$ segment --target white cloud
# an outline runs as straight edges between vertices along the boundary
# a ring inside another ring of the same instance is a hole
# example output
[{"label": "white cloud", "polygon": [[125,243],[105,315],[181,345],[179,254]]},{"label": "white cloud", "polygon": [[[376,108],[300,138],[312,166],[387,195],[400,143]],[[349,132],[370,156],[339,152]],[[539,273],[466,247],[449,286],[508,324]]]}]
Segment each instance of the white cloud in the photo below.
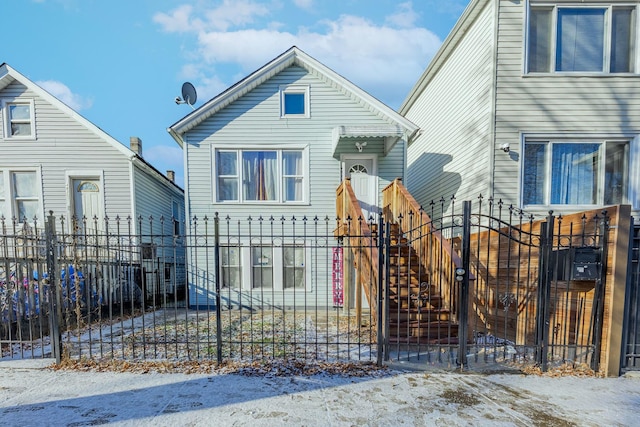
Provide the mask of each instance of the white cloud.
[{"label": "white cloud", "polygon": [[294,4],[298,7],[305,10],[310,10],[312,9],[314,4],[314,0],[293,0]]},{"label": "white cloud", "polygon": [[[215,71],[231,66],[245,75],[252,72],[289,48],[295,45],[354,83],[393,107],[397,108],[441,44],[441,40],[432,32],[425,28],[415,26],[417,16],[410,1],[400,4],[394,13],[387,17],[384,24],[380,25],[359,16],[344,15],[333,21],[323,21],[314,26],[315,30],[300,28],[293,32],[284,30],[271,22],[249,28],[245,28],[255,18],[265,12],[249,1],[238,2],[238,16],[232,18],[229,14],[232,9],[231,1],[225,1],[221,6],[207,13],[207,28],[191,29],[197,36],[196,55],[190,55],[192,69],[198,69],[198,74],[209,77],[204,87],[217,88],[222,84]],[[222,89],[236,82],[226,82]],[[164,26],[165,30],[170,31],[174,27]],[[205,101],[204,92],[200,100]]]},{"label": "white cloud", "polygon": [[402,28],[409,28],[413,27],[419,16],[413,9],[411,2],[406,2],[398,5],[398,11],[391,15],[386,18],[386,22],[392,25]]},{"label": "white cloud", "polygon": [[40,81],[35,83],[76,111],[80,111],[91,107],[93,103],[91,99],[82,97],[82,96],[74,93],[64,84],[58,81],[50,80]]},{"label": "white cloud", "polygon": [[182,149],[176,146],[162,145],[155,145],[144,149],[143,154],[146,161],[154,165],[158,170],[164,174],[168,170],[172,170],[176,172],[176,181],[179,185],[183,185],[183,179],[182,175],[183,171],[183,154]]},{"label": "white cloud", "polygon": [[214,9],[209,10],[197,14],[204,16],[205,20],[192,16],[194,12],[193,6],[185,5],[180,6],[169,13],[156,13],[153,18],[153,21],[161,25],[164,31],[169,32],[189,32],[212,31],[227,31],[231,26],[242,27],[254,23],[256,18],[269,15],[269,8],[263,4],[258,3],[250,0],[224,0],[222,4]]}]

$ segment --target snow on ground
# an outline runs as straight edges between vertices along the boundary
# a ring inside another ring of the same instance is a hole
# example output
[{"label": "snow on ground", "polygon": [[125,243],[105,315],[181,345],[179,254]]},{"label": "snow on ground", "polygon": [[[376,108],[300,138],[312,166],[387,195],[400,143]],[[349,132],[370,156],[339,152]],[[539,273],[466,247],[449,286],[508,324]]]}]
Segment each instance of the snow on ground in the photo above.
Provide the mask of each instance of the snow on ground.
[{"label": "snow on ground", "polygon": [[0,417],[5,425],[74,426],[106,424],[118,426],[234,425],[243,426],[396,426],[400,425],[455,426],[634,426],[640,425],[637,410],[640,406],[640,377],[605,378],[592,377],[464,374],[438,371],[404,371],[399,364],[382,374],[358,377],[320,373],[307,375],[263,373],[259,375],[217,372],[207,374],[110,372],[54,370],[46,367],[52,360],[0,361]]}]

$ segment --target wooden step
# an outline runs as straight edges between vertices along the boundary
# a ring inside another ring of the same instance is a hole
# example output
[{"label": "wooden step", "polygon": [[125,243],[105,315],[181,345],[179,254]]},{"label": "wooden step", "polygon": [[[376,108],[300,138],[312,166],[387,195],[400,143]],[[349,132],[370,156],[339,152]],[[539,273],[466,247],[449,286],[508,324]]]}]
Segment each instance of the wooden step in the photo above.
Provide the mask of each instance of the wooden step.
[{"label": "wooden step", "polygon": [[450,320],[450,310],[443,308],[434,308],[436,309],[424,310],[426,309],[419,310],[415,309],[409,310],[403,310],[399,312],[390,310],[389,317],[390,315],[390,321],[400,322],[407,321],[439,321],[437,320],[446,321]]},{"label": "wooden step", "polygon": [[399,298],[395,296],[390,297],[390,311],[398,309],[398,306],[401,310],[406,309],[412,309],[416,308],[421,307],[422,310],[428,310],[440,308],[442,304],[442,300],[440,296],[435,295],[425,300],[410,300],[407,298]]},{"label": "wooden step", "polygon": [[410,286],[390,286],[390,295],[405,297],[405,298],[411,295],[415,295],[426,296],[430,295],[434,296],[438,295],[437,290],[432,287]]}]

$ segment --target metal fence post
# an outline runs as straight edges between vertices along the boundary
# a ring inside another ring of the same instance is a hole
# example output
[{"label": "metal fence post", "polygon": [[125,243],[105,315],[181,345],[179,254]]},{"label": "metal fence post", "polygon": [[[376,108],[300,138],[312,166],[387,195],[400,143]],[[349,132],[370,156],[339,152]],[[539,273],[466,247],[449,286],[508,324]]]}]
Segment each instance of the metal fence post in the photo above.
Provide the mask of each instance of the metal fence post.
[{"label": "metal fence post", "polygon": [[387,305],[385,302],[385,289],[388,289],[388,286],[383,286],[383,281],[387,275],[382,273],[387,269],[384,269],[385,261],[384,263],[385,257],[384,251],[385,247],[385,233],[384,222],[382,214],[381,212],[378,217],[378,240],[377,244],[378,248],[378,289],[377,293],[378,297],[377,308],[377,365],[382,367],[383,353],[386,347],[384,341],[387,335],[383,333],[383,328],[387,329],[384,323],[388,321],[388,316],[383,316],[383,311]]},{"label": "metal fence post", "polygon": [[52,355],[56,360],[57,365],[61,363],[62,350],[60,324],[61,316],[59,302],[59,287],[60,283],[57,279],[56,270],[56,251],[55,218],[51,210],[47,219],[45,232],[46,248],[46,254],[47,270],[49,279],[48,298],[50,302],[50,308],[49,313]]},{"label": "metal fence post", "polygon": [[219,224],[219,215],[216,211],[214,219],[214,251],[215,249],[214,257],[215,273],[216,311],[216,333],[217,355],[218,364],[222,362],[222,330],[221,307],[221,269],[219,268],[220,262],[220,247]]},{"label": "metal fence post", "polygon": [[553,271],[553,267],[551,259],[552,253],[554,226],[554,216],[550,211],[547,222],[541,223],[540,234],[540,244],[539,267],[536,318],[536,340],[535,344],[537,349],[536,362],[540,365],[543,372],[547,372],[548,366],[549,328],[549,315],[551,291],[551,279]]},{"label": "metal fence post", "polygon": [[460,288],[458,304],[458,332],[459,342],[457,363],[462,369],[467,363],[467,352],[468,320],[469,296],[470,291],[469,286],[470,255],[471,217],[471,201],[463,201],[463,219],[462,248],[462,271],[458,267],[455,272],[455,277],[459,284]]}]

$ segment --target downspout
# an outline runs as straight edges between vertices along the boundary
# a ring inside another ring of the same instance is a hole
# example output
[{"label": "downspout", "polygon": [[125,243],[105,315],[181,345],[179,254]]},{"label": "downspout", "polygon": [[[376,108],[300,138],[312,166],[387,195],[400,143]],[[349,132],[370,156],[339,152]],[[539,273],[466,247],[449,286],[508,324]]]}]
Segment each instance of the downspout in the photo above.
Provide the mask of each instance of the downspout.
[{"label": "downspout", "polygon": [[494,198],[495,166],[495,157],[496,153],[495,146],[496,113],[497,93],[497,73],[498,47],[498,43],[500,4],[500,0],[495,0],[494,7],[494,31],[492,69],[491,105],[489,131],[489,142],[488,146],[489,154],[489,176],[488,189],[487,194]]}]

